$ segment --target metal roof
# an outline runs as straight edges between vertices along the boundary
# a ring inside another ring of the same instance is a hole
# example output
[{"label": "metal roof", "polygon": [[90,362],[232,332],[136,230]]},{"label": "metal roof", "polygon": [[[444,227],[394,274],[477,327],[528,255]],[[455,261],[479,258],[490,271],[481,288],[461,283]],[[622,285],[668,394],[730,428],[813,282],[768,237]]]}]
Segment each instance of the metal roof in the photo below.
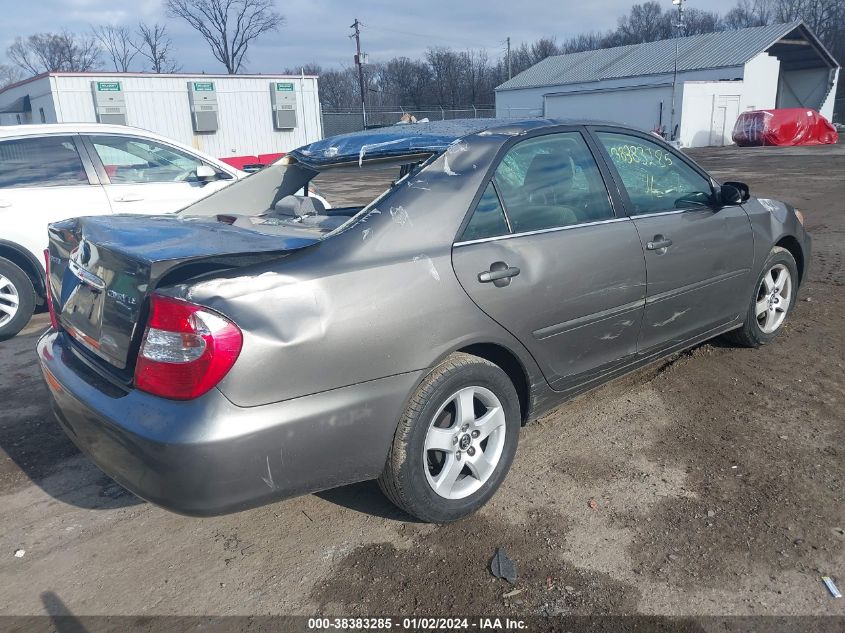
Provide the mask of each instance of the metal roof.
[{"label": "metal roof", "polygon": [[693,36],[549,57],[500,85],[496,90],[505,90],[563,85],[648,75],[666,74],[674,72],[675,44],[679,47],[678,72],[741,66],[797,28],[801,28],[804,36],[808,38],[828,64],[837,64],[808,28],[799,21],[789,23],[717,32]]}]

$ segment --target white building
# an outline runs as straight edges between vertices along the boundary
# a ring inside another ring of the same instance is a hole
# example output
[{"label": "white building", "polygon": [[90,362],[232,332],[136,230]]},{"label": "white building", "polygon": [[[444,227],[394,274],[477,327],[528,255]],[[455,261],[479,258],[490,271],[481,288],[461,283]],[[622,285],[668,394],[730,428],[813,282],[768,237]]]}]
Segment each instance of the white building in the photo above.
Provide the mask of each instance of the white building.
[{"label": "white building", "polygon": [[[733,125],[741,112],[758,109],[802,107],[817,110],[828,119],[832,119],[839,65],[810,30],[800,22],[713,33],[669,40],[549,57],[496,88],[496,116],[511,118],[538,116],[553,118],[584,118],[617,122],[648,131],[658,129],[675,130],[673,137],[686,147],[730,144]],[[676,44],[678,48],[677,77],[674,90],[675,116],[672,112]]]},{"label": "white building", "polygon": [[236,75],[117,73],[44,73],[0,90],[0,124],[33,123],[97,122],[127,124],[156,132],[219,158],[281,153],[322,138],[322,126],[317,77],[310,75]]}]

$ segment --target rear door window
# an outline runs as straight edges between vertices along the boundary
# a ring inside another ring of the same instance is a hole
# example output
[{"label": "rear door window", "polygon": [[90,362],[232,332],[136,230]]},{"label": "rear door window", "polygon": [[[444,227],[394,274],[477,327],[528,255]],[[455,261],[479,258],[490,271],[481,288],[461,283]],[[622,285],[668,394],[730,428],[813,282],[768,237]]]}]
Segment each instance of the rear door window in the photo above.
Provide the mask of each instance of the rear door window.
[{"label": "rear door window", "polygon": [[51,187],[89,184],[86,172],[72,137],[68,136],[46,136],[40,137],[9,140],[0,142],[0,188]]},{"label": "rear door window", "polygon": [[492,182],[491,182],[480,199],[461,237],[461,241],[469,241],[505,235],[509,232],[503,209]]},{"label": "rear door window", "polygon": [[496,170],[494,178],[512,228],[515,233],[581,224],[614,218],[614,212],[597,164],[581,134],[576,131],[547,135],[520,142],[509,150]]}]

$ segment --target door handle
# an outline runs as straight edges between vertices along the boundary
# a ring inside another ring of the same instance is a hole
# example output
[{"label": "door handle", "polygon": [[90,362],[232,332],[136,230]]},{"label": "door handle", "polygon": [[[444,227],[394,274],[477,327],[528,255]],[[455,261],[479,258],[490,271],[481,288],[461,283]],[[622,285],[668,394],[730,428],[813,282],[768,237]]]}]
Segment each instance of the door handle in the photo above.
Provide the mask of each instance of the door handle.
[{"label": "door handle", "polygon": [[653,237],[653,241],[649,241],[646,246],[647,250],[654,250],[658,251],[666,249],[673,244],[672,240],[661,235],[657,235]]},{"label": "door handle", "polygon": [[498,261],[490,265],[490,270],[479,273],[478,278],[479,282],[484,283],[488,283],[493,282],[495,286],[502,287],[509,284],[511,278],[519,275],[521,271],[518,267],[510,267],[504,262]]},{"label": "door handle", "polygon": [[4,200],[0,200],[0,208],[7,208],[12,206],[12,203]]},{"label": "door handle", "polygon": [[136,194],[127,194],[113,199],[117,202],[132,202],[141,201],[145,198]]}]

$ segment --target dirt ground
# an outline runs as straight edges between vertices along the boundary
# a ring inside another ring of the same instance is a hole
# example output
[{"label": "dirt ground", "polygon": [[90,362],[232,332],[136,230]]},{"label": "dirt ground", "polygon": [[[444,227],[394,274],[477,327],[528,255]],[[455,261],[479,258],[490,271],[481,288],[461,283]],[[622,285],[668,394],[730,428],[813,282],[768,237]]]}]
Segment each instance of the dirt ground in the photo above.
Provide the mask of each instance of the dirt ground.
[{"label": "dirt ground", "polygon": [[[814,239],[813,266],[797,307],[780,339],[759,350],[735,349],[715,341],[602,387],[524,429],[515,465],[495,499],[474,517],[449,526],[419,525],[393,508],[371,482],[295,499],[231,516],[203,519],[180,517],[143,502],[118,487],[79,454],[52,419],[32,347],[48,320],[39,314],[22,335],[0,346],[0,614],[387,614],[506,614],[845,615],[845,599],[832,599],[819,577],[830,574],[845,591],[845,263],[845,145],[819,148],[710,149],[692,154],[719,178],[748,181],[755,194],[786,200],[802,210]],[[513,586],[491,576],[487,566],[496,547],[503,547],[516,564],[519,578]]]}]

